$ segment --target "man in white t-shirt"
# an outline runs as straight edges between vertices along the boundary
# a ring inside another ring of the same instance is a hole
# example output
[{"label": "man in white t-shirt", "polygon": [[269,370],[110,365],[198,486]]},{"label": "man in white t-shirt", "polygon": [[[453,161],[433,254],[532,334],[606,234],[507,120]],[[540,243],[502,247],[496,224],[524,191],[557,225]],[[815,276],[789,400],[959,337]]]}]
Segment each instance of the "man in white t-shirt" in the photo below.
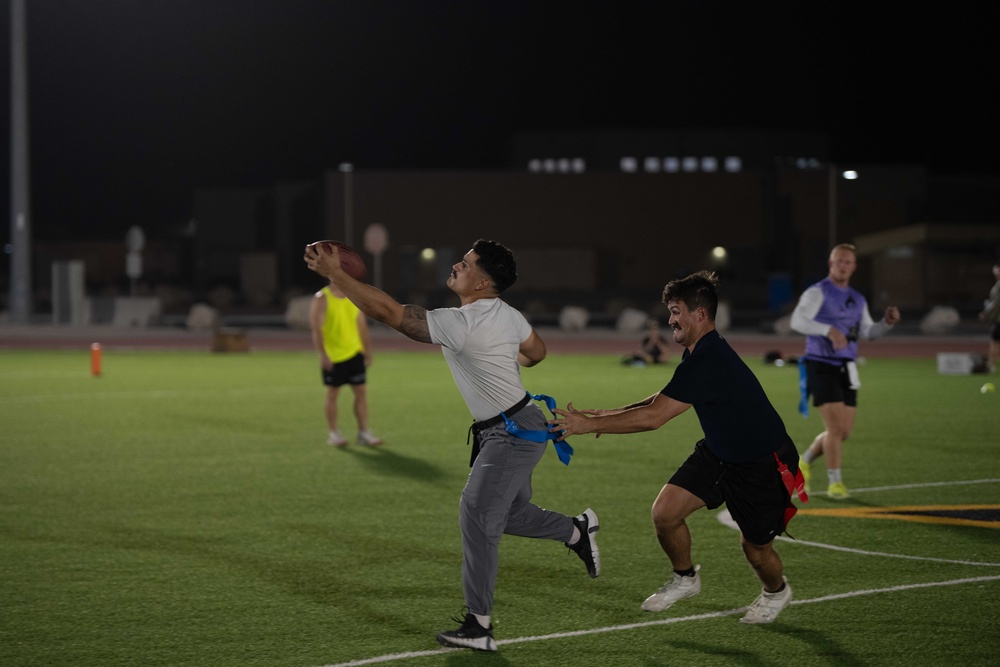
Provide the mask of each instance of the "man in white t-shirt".
[{"label": "man in white t-shirt", "polygon": [[341,268],[337,248],[330,255],[313,245],[307,246],[304,258],[309,268],[329,279],[365,314],[418,341],[441,346],[458,388],[473,417],[474,446],[472,468],[461,497],[460,518],[463,546],[462,582],[467,610],[458,629],[436,635],[442,645],[496,651],[490,619],[497,571],[499,541],[504,534],[561,541],[581,557],[592,579],[600,574],[600,560],[595,534],[599,527],[597,515],[589,508],[574,518],[531,504],[531,474],[548,445],[512,435],[507,426],[508,420],[524,431],[547,432],[546,418],[521,383],[519,366],[531,367],[546,358],[546,345],[521,314],[498,297],[517,280],[516,261],[509,249],[494,241],[480,239],[453,268],[446,285],[460,298],[460,307],[429,310],[419,306],[400,304],[380,290],[351,278]]}]

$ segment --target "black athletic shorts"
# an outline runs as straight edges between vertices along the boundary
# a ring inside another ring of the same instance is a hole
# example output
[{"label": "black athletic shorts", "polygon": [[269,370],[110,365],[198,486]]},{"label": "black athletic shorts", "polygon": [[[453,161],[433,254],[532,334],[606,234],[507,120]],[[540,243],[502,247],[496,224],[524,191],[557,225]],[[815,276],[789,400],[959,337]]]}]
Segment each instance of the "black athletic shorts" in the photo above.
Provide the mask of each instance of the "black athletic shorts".
[{"label": "black athletic shorts", "polygon": [[[705,502],[707,509],[715,509],[724,502],[746,540],[754,545],[765,545],[786,530],[786,510],[791,504],[790,496],[777,469],[778,464],[772,453],[749,462],[740,464],[725,464],[709,451],[704,439],[695,444],[695,449],[670,479],[669,483],[685,489]],[[790,439],[777,448],[777,454],[788,467],[793,476],[797,473],[799,460],[796,448]]]},{"label": "black athletic shorts", "polygon": [[990,336],[991,340],[1000,341],[1000,322],[996,322],[991,325]]},{"label": "black athletic shorts", "polygon": [[841,402],[848,406],[857,407],[857,389],[850,389],[850,381],[846,365],[835,365],[809,359],[805,360],[809,393],[813,396],[813,405],[817,407],[827,403]]},{"label": "black athletic shorts", "polygon": [[359,353],[355,357],[339,363],[334,364],[330,370],[322,370],[322,376],[324,385],[335,387],[341,386],[345,384],[356,385],[362,385],[366,383],[366,370],[363,353]]}]

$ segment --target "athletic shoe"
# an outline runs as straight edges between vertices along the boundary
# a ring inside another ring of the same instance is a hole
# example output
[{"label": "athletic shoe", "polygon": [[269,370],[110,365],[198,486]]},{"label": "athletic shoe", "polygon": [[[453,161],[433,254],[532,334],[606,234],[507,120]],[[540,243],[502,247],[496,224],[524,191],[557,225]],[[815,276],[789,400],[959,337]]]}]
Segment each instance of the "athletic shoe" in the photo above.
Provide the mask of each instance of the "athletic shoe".
[{"label": "athletic shoe", "polygon": [[338,431],[330,431],[326,444],[339,447],[344,447],[348,445],[348,441],[340,435]]},{"label": "athletic shoe", "polygon": [[584,563],[590,577],[595,578],[599,576],[601,568],[599,551],[596,539],[596,533],[599,529],[598,517],[592,509],[589,508],[572,520],[580,533],[580,539],[573,545],[565,543],[568,548],[576,553]]},{"label": "athletic shoe", "polygon": [[665,583],[660,589],[646,599],[641,606],[642,610],[650,612],[657,612],[666,610],[676,602],[686,598],[692,597],[700,592],[701,586],[699,573],[700,565],[696,565],[694,576],[681,576],[675,572],[670,580]]},{"label": "athletic shoe", "polygon": [[828,485],[827,496],[832,499],[845,499],[850,497],[848,490],[844,483],[839,482]]},{"label": "athletic shoe", "polygon": [[383,444],[383,440],[377,437],[367,430],[359,431],[357,440],[358,444],[369,446],[377,446]]},{"label": "athletic shoe", "polygon": [[784,585],[783,589],[777,592],[771,593],[763,591],[750,606],[745,616],[741,618],[741,623],[752,624],[764,624],[773,622],[779,614],[792,600],[792,591],[787,579],[783,577]]},{"label": "athletic shoe", "polygon": [[804,481],[804,489],[807,493],[810,492],[811,468],[811,464],[807,463],[800,459],[799,464],[799,469],[802,474]]},{"label": "athletic shoe", "polygon": [[444,646],[463,648],[484,651],[497,651],[497,645],[493,638],[492,623],[489,628],[483,628],[472,613],[466,613],[460,618],[451,619],[462,624],[457,630],[442,632],[437,635],[437,641]]}]

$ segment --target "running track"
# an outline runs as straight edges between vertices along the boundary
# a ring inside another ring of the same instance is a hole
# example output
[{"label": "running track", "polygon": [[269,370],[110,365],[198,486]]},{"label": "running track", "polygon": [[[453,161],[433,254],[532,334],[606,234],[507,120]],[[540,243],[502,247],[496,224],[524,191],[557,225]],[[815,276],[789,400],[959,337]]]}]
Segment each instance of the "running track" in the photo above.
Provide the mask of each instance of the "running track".
[{"label": "running track", "polygon": [[[91,344],[97,342],[105,349],[174,349],[211,350],[213,338],[212,332],[194,332],[179,328],[118,328],[105,326],[74,327],[55,325],[17,325],[1,324],[0,329],[0,349],[71,349],[89,350]],[[935,359],[939,352],[986,354],[987,336],[985,330],[977,335],[931,336],[908,333],[891,333],[879,340],[861,342],[861,354],[871,358],[920,358]],[[540,328],[539,333],[545,341],[551,354],[572,353],[627,354],[637,345],[640,336],[620,334],[611,330],[589,330],[573,333],[553,328]],[[801,355],[804,344],[803,336],[737,332],[729,332],[724,335],[741,357],[752,358],[776,350],[786,358]],[[250,351],[312,351],[311,337],[308,331],[268,328],[250,328],[244,330]],[[377,350],[413,350],[434,351],[435,347],[415,342],[392,330],[380,325],[372,327],[373,346]],[[681,352],[677,347],[675,358]]]}]

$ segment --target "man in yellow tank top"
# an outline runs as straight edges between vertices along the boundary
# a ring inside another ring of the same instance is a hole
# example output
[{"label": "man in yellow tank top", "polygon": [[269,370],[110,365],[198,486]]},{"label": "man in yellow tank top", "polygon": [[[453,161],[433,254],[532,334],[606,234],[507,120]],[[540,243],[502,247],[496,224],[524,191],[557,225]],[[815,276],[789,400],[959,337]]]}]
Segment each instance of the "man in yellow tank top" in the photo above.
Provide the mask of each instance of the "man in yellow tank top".
[{"label": "man in yellow tank top", "polygon": [[383,441],[371,433],[368,427],[368,411],[366,381],[366,369],[372,363],[371,340],[366,318],[359,309],[332,283],[315,294],[310,307],[310,319],[313,344],[319,354],[323,381],[326,388],[325,413],[329,429],[328,444],[340,447],[346,446],[348,442],[338,429],[338,398],[341,386],[349,384],[354,394],[353,410],[359,429],[357,439],[358,444],[373,446],[380,445]]}]

